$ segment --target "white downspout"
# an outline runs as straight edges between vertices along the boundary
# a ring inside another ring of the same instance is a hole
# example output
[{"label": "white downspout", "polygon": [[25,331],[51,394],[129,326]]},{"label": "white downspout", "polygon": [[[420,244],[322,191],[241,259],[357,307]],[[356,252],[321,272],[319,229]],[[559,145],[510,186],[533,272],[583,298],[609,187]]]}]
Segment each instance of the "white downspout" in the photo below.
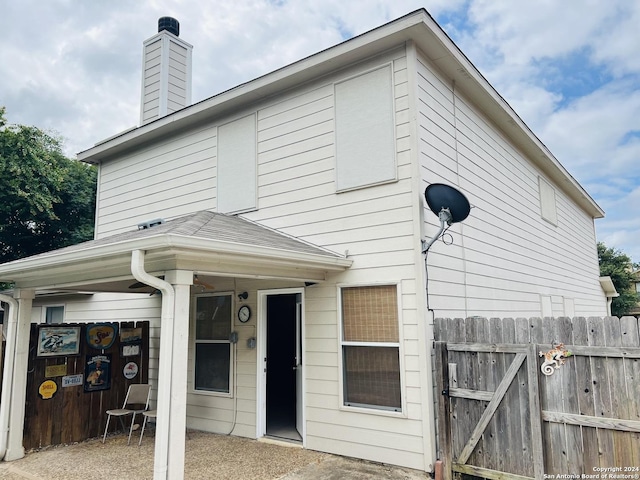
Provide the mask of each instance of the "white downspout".
[{"label": "white downspout", "polygon": [[5,354],[4,373],[2,383],[2,395],[0,401],[0,460],[4,459],[7,449],[9,428],[10,408],[14,366],[17,326],[17,320],[18,302],[13,298],[0,293],[0,301],[4,302],[10,306],[9,313]]},{"label": "white downspout", "polygon": [[175,292],[171,284],[147,273],[144,268],[145,251],[139,250],[133,250],[131,260],[131,271],[135,279],[159,290],[162,295],[160,343],[158,386],[155,451],[154,462],[154,480],[163,480],[167,478],[168,465],[169,433],[171,398],[171,385],[173,333],[173,321],[175,298]]}]

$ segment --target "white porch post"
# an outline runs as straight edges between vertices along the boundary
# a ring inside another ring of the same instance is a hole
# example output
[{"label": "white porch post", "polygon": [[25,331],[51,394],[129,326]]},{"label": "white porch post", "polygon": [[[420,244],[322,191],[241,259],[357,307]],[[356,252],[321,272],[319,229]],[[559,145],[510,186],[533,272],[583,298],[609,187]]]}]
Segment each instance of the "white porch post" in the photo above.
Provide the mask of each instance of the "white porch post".
[{"label": "white porch post", "polygon": [[9,432],[5,460],[9,461],[24,458],[23,435],[24,427],[26,394],[30,330],[32,303],[36,293],[32,290],[16,289],[13,296],[18,302],[18,313],[15,357],[11,405],[11,416],[9,420]]},{"label": "white porch post", "polygon": [[193,282],[193,272],[179,270],[166,272],[166,281],[172,285],[175,292],[173,334],[173,353],[171,373],[171,408],[169,414],[169,427],[168,478],[172,480],[182,480],[184,476],[187,385],[188,350],[190,305],[190,286]]}]

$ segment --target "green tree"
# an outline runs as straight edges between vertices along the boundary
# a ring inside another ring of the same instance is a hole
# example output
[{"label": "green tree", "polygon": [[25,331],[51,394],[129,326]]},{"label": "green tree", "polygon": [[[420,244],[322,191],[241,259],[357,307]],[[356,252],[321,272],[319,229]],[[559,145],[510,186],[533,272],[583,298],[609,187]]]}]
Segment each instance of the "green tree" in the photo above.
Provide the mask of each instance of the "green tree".
[{"label": "green tree", "polygon": [[64,156],[60,139],[36,127],[7,124],[4,108],[0,108],[0,263],[17,259],[93,239],[96,183],[97,173],[95,167]]},{"label": "green tree", "polygon": [[612,311],[612,315],[620,317],[628,314],[631,309],[635,307],[639,300],[638,295],[635,291],[635,287],[633,271],[638,266],[633,264],[629,256],[618,250],[606,247],[604,243],[598,242],[597,247],[600,270],[600,276],[610,276],[616,289],[620,296],[613,299],[611,307]]}]

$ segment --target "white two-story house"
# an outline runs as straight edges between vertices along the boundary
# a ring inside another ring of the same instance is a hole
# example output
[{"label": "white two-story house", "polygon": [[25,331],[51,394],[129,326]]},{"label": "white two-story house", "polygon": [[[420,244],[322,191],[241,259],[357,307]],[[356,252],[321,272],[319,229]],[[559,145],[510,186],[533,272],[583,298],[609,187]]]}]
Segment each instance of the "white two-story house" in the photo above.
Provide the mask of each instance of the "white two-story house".
[{"label": "white two-story house", "polygon": [[[152,324],[151,378],[158,415],[155,458],[157,478],[182,478],[185,427],[252,438],[281,438],[311,449],[431,471],[436,460],[431,361],[433,317],[606,316],[608,299],[600,286],[594,223],[604,212],[499,95],[425,10],[419,10],[369,32],[198,103],[190,105],[191,48],[172,27],[145,41],[140,125],[83,151],[78,159],[100,165],[94,241],[0,265],[0,281],[14,281],[17,312],[15,351],[24,351],[26,324],[56,306],[66,322],[151,320]],[[448,229],[447,244],[433,244],[426,269],[421,243],[437,233],[440,221],[427,207],[423,191],[432,183],[451,185],[463,193],[472,205],[470,217]],[[26,363],[16,356],[13,394],[19,402]],[[19,427],[9,434],[9,459],[20,456]],[[68,292],[51,304],[38,298],[40,291]],[[20,425],[19,406],[11,420]]]}]

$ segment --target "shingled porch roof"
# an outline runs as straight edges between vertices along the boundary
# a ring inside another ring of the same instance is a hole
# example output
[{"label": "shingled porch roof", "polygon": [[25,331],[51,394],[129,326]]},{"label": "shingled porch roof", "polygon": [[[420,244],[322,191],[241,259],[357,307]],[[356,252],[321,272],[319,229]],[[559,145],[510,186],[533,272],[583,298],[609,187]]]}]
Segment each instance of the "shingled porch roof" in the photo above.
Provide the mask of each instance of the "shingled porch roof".
[{"label": "shingled porch roof", "polygon": [[16,288],[68,289],[73,290],[84,289],[92,291],[127,291],[125,286],[132,277],[130,269],[131,253],[134,249],[146,251],[146,270],[160,274],[166,270],[190,270],[204,275],[291,279],[303,281],[322,281],[330,271],[342,271],[349,267],[352,261],[338,254],[238,216],[227,215],[206,211],[200,212],[170,220],[150,228],[133,230],[55,250],[0,265],[0,281],[16,283]]}]

